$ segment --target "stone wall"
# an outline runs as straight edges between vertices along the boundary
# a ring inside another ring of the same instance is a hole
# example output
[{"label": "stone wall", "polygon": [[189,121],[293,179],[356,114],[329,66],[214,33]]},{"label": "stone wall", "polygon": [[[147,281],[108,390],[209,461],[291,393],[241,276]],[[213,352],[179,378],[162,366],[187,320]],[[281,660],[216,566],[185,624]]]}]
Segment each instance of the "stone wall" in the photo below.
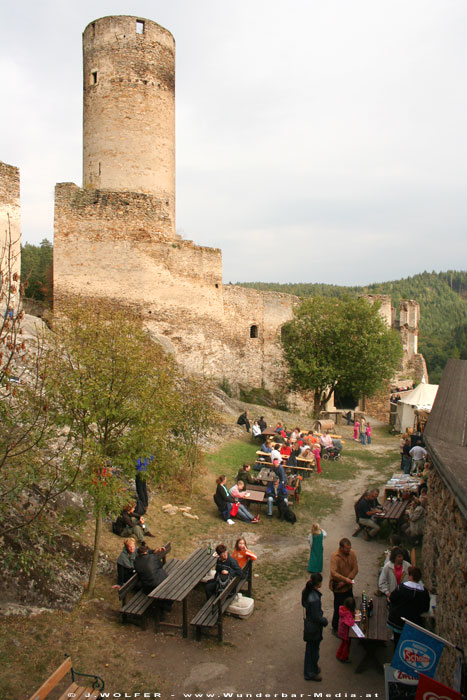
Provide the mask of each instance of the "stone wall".
[{"label": "stone wall", "polygon": [[82,189],[71,183],[63,183],[56,186],[54,253],[54,299],[57,304],[63,296],[80,295],[96,300],[106,298],[141,316],[153,335],[187,370],[220,379],[225,378],[234,386],[262,386],[273,388],[284,372],[281,351],[278,343],[281,325],[291,317],[296,298],[286,294],[260,292],[256,290],[222,284],[222,257],[219,249],[196,246],[193,242],[173,239],[160,231],[158,202],[153,195],[129,192],[116,192]]},{"label": "stone wall", "polygon": [[15,273],[20,273],[21,232],[20,223],[20,177],[19,168],[7,164],[0,161],[0,252],[1,268],[3,275],[8,270],[11,276]]},{"label": "stone wall", "polygon": [[[436,633],[465,650],[467,645],[467,521],[458,507],[452,494],[434,467],[430,472],[428,485],[430,497],[428,506],[422,552],[423,568],[423,582],[430,592],[438,594],[435,615]],[[445,646],[437,675],[441,682],[451,685],[456,659],[456,652]]]}]

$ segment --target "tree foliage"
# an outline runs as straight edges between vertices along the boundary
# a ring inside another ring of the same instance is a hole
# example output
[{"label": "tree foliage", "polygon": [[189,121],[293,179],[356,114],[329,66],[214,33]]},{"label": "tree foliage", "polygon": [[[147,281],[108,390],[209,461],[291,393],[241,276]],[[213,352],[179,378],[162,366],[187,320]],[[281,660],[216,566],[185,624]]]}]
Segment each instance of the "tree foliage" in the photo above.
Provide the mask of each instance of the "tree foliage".
[{"label": "tree foliage", "polygon": [[80,453],[80,473],[76,485],[87,497],[94,511],[96,525],[93,561],[90,574],[89,589],[93,590],[103,516],[108,512],[115,513],[128,498],[126,483],[134,476],[136,460],[142,455],[155,454],[155,460],[150,463],[149,479],[154,478],[154,472],[166,469],[166,457],[170,452],[173,420],[178,411],[179,399],[176,388],[177,371],[174,364],[150,338],[137,317],[97,301],[90,305],[79,300],[62,306],[60,316],[54,324],[55,341],[49,354],[47,392],[56,421],[67,428]]},{"label": "tree foliage", "polygon": [[300,283],[283,284],[273,283],[246,283],[242,285],[266,291],[275,291],[293,294],[306,298],[310,296],[318,296],[343,298],[363,294],[385,294],[390,296],[393,304],[397,309],[401,299],[413,299],[419,302],[421,314],[419,329],[419,351],[425,356],[431,383],[438,383],[447,360],[451,357],[462,357],[462,329],[467,323],[467,271],[450,271],[438,273],[426,271],[408,278],[363,286],[348,287],[328,284]]},{"label": "tree foliage", "polygon": [[281,340],[290,375],[291,389],[313,393],[314,414],[319,414],[337,387],[342,394],[372,395],[390,380],[399,366],[402,355],[402,348],[398,334],[387,327],[379,315],[377,303],[371,306],[365,298],[350,298],[345,299],[314,297],[304,300],[294,313],[294,318],[283,326]]},{"label": "tree foliage", "polygon": [[53,247],[51,242],[44,238],[38,246],[31,244],[26,244],[21,247],[21,276],[23,283],[26,297],[32,299],[45,302],[47,306],[52,306],[53,286]]}]

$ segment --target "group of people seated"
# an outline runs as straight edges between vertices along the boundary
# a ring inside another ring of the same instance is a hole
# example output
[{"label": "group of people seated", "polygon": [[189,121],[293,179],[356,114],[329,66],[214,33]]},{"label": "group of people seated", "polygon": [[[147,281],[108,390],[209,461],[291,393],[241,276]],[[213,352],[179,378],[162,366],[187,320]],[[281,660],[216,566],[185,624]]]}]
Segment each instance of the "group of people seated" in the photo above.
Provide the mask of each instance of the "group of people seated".
[{"label": "group of people seated", "polygon": [[254,437],[260,436],[263,431],[267,428],[267,424],[265,421],[263,416],[253,422],[253,425],[251,425],[250,419],[247,411],[246,410],[237,418],[237,424],[241,426],[244,425],[247,432],[250,432],[250,427],[252,433]]},{"label": "group of people seated", "polygon": [[258,557],[247,548],[247,544],[245,538],[241,537],[237,539],[231,556],[228,552],[228,547],[224,544],[217,544],[214,556],[218,556],[215,568],[215,577],[205,583],[205,591],[207,600],[212,594],[219,595],[234,577],[244,577],[244,567],[249,560],[255,561]]},{"label": "group of people seated", "polygon": [[[407,538],[411,544],[418,544],[423,535],[425,520],[426,509],[428,501],[427,485],[421,483],[418,494],[414,494],[409,497],[410,502],[404,513],[404,519],[401,525],[401,531]],[[355,505],[355,508],[358,524],[364,528],[363,535],[366,540],[377,538],[381,528],[378,522],[378,515],[382,510],[382,506],[379,502],[379,489],[368,489]]]}]

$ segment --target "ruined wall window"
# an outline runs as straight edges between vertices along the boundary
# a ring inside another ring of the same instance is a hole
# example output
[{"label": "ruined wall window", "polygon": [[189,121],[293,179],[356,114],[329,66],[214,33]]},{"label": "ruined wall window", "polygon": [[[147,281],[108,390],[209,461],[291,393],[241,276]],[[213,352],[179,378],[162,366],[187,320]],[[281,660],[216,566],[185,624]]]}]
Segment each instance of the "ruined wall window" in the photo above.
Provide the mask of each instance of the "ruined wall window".
[{"label": "ruined wall window", "polygon": [[218,288],[219,288],[219,283],[215,283],[215,287]]},{"label": "ruined wall window", "polygon": [[97,75],[97,71],[92,71],[91,74],[90,84],[93,85],[97,84],[98,80]]},{"label": "ruined wall window", "polygon": [[256,325],[252,325],[250,328],[250,338],[258,338],[258,326]]},{"label": "ruined wall window", "polygon": [[139,34],[143,34],[144,32],[144,21],[138,20],[136,22],[136,33]]}]

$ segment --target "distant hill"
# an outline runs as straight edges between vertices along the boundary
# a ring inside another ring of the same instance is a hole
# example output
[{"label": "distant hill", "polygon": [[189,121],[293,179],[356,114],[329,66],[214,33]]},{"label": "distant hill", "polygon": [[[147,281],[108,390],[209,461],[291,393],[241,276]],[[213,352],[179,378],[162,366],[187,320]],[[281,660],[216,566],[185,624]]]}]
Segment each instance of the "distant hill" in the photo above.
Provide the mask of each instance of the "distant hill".
[{"label": "distant hill", "polygon": [[404,279],[364,286],[349,287],[336,285],[305,283],[236,283],[242,286],[268,291],[275,291],[292,294],[303,297],[310,296],[334,296],[339,297],[364,293],[373,294],[385,294],[391,297],[393,305],[398,308],[400,299],[414,299],[420,303],[421,318],[419,329],[419,351],[424,355],[427,362],[430,382],[438,383],[447,360],[451,357],[467,359],[467,271],[449,271],[439,273],[425,272]]}]

